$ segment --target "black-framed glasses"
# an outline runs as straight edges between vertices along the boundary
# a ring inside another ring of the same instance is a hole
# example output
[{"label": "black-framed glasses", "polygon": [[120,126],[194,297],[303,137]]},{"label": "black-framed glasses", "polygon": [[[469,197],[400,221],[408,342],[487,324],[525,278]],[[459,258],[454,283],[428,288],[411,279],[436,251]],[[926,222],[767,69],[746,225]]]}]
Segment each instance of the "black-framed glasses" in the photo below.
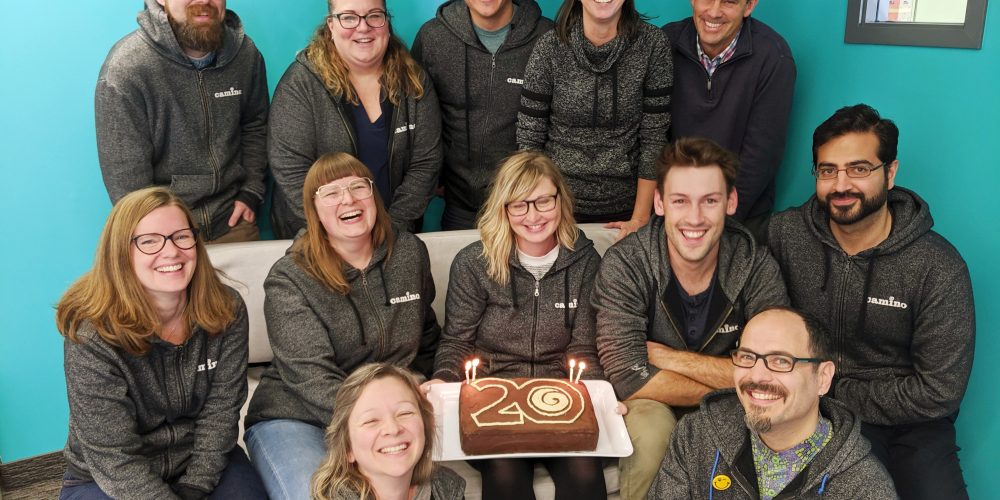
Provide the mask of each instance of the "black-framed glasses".
[{"label": "black-framed glasses", "polygon": [[557,202],[558,192],[552,195],[547,195],[541,196],[532,200],[526,200],[510,202],[505,205],[507,213],[512,216],[521,216],[527,214],[530,206],[533,206],[537,212],[548,212],[556,208]]},{"label": "black-framed glasses", "polygon": [[732,362],[735,366],[743,368],[753,368],[758,359],[763,360],[765,366],[769,371],[782,373],[791,372],[798,362],[811,363],[820,363],[825,360],[818,358],[798,358],[790,355],[777,353],[765,354],[758,354],[747,349],[740,348],[731,351]]},{"label": "black-framed glasses", "polygon": [[168,240],[172,241],[175,246],[182,250],[187,250],[193,248],[197,243],[197,230],[190,228],[187,228],[176,231],[169,235],[165,235],[157,233],[147,233],[138,235],[132,238],[132,241],[138,250],[143,253],[149,255],[153,255],[161,251]]},{"label": "black-framed glasses", "polygon": [[353,200],[363,200],[372,197],[374,193],[373,180],[369,178],[362,178],[353,180],[345,186],[341,186],[330,184],[325,185],[318,188],[314,195],[320,202],[323,206],[335,206],[341,204],[344,198],[344,194],[349,191]]},{"label": "black-framed glasses", "polygon": [[332,14],[329,16],[337,19],[342,28],[347,29],[353,29],[357,28],[362,20],[371,28],[380,28],[386,25],[388,17],[388,13],[382,10],[374,10],[365,15],[360,15],[353,12],[340,13]]},{"label": "black-framed glasses", "polygon": [[850,178],[864,178],[870,176],[872,172],[886,166],[885,162],[875,166],[865,163],[849,165],[843,168],[830,165],[822,165],[815,167],[813,173],[818,179],[825,180],[831,180],[837,178],[840,171],[845,171]]}]

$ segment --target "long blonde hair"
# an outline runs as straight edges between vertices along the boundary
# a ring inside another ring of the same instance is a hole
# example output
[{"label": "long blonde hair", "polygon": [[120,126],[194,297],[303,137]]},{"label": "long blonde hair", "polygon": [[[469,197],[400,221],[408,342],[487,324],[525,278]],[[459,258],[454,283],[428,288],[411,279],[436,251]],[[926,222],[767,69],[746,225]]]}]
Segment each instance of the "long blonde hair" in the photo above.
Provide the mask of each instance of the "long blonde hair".
[{"label": "long blonde hair", "polygon": [[[117,202],[109,215],[99,240],[93,267],[68,289],[57,304],[56,321],[59,333],[74,342],[80,342],[78,333],[84,323],[88,322],[105,341],[134,355],[140,356],[149,352],[152,340],[162,328],[160,317],[150,302],[134,271],[132,260],[133,232],[141,220],[157,208],[175,206],[182,210],[191,228],[196,228],[190,211],[178,197],[164,187],[150,187],[130,193]],[[234,320],[236,304],[219,279],[211,264],[202,239],[199,235],[195,246],[197,259],[192,279],[187,288],[187,301],[184,311],[186,323],[190,328],[197,324],[211,336],[220,333]]]},{"label": "long blonde hair", "polygon": [[[336,292],[345,295],[349,292],[350,286],[343,272],[345,260],[330,244],[327,232],[320,219],[314,203],[314,194],[319,187],[342,178],[354,176],[373,180],[373,176],[369,169],[357,159],[349,154],[341,152],[325,154],[314,162],[307,174],[303,185],[302,200],[306,221],[306,233],[294,241],[291,249],[294,260],[311,276]],[[376,219],[371,234],[372,246],[377,247],[384,242],[387,246],[388,254],[387,259],[391,256],[393,241],[391,220],[377,189],[373,189],[373,199],[376,210]]]},{"label": "long blonde hair", "polygon": [[538,151],[521,151],[510,156],[500,165],[492,183],[489,195],[480,212],[477,223],[483,246],[482,256],[487,260],[487,275],[501,285],[506,284],[510,277],[509,260],[516,248],[516,239],[506,212],[506,205],[511,202],[525,199],[536,187],[543,177],[549,179],[556,188],[561,218],[555,233],[557,243],[569,250],[573,250],[578,234],[573,215],[574,198],[558,168],[546,155]]},{"label": "long blonde hair", "polygon": [[[387,97],[393,105],[399,106],[405,97],[421,98],[425,93],[421,79],[422,69],[411,56],[403,43],[394,33],[389,15],[387,10],[387,22],[384,28],[388,30],[388,45],[382,63],[382,72],[380,78],[381,87],[385,90]],[[331,93],[355,105],[359,104],[359,99],[349,79],[349,68],[339,54],[332,39],[332,32],[325,20],[317,29],[305,50],[305,56],[315,69]],[[335,0],[328,0],[328,13],[333,14]],[[386,9],[384,0],[381,6]]]},{"label": "long blonde hair", "polygon": [[318,500],[331,500],[339,497],[338,492],[342,489],[356,492],[362,500],[374,500],[376,496],[369,481],[359,470],[356,464],[348,461],[348,454],[351,450],[348,423],[349,417],[364,389],[373,381],[391,377],[400,380],[411,390],[419,408],[424,428],[424,448],[413,470],[411,485],[423,484],[429,481],[433,470],[432,454],[435,436],[434,410],[430,403],[422,394],[416,377],[408,370],[386,363],[373,363],[361,366],[345,379],[337,393],[332,417],[325,433],[327,455],[313,476],[311,487],[311,498]]}]

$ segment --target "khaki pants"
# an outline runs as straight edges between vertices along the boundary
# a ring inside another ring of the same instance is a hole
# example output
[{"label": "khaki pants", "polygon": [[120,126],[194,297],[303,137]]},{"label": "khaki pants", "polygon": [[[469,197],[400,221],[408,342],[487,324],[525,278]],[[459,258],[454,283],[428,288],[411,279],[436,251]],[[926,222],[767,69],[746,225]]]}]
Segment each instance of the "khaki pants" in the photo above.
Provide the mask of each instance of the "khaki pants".
[{"label": "khaki pants", "polygon": [[643,399],[624,401],[628,409],[624,419],[634,450],[633,455],[619,459],[620,496],[622,500],[645,500],[650,486],[658,471],[668,449],[670,438],[676,424],[674,413],[668,405],[653,400]]},{"label": "khaki pants", "polygon": [[227,233],[215,239],[205,242],[208,244],[227,243],[253,241],[257,241],[261,238],[258,226],[254,223],[249,222],[241,218],[236,226],[232,227]]}]

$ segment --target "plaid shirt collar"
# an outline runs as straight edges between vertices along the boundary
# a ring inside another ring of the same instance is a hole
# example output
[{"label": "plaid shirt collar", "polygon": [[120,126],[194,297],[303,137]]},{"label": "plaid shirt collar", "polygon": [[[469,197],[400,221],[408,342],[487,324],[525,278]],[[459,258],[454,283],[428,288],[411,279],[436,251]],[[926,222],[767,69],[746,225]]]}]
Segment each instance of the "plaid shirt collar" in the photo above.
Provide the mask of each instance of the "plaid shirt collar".
[{"label": "plaid shirt collar", "polygon": [[736,46],[740,36],[739,30],[736,35],[729,45],[718,55],[714,58],[710,58],[703,50],[700,43],[700,38],[696,33],[696,45],[698,56],[703,66],[711,77],[718,66],[732,58],[735,52]]}]

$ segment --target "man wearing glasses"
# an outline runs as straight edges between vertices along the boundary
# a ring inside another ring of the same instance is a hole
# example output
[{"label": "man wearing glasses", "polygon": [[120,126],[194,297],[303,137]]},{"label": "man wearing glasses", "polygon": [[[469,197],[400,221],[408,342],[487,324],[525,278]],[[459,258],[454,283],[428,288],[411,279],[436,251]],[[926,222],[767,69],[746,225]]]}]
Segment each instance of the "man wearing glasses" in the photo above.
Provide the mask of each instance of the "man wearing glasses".
[{"label": "man wearing glasses", "polygon": [[750,231],[728,217],[736,211],[737,197],[735,183],[738,160],[735,155],[708,139],[684,138],[666,146],[657,159],[657,190],[653,201],[657,217],[606,252],[597,279],[593,301],[597,314],[597,343],[602,366],[620,398],[629,408],[625,418],[635,452],[620,462],[621,497],[626,500],[645,497],[669,444],[670,433],[681,414],[693,411],[704,395],[715,389],[732,386],[732,364],[727,357],[749,317],[766,307],[789,303],[777,264],[763,247],[758,247]]},{"label": "man wearing glasses", "polygon": [[253,42],[245,35],[238,15],[226,9],[226,0],[145,0],[145,8],[137,16],[139,28],[113,46],[100,72],[95,95],[95,111],[98,153],[104,184],[113,203],[134,190],[154,185],[167,187],[190,207],[203,238],[214,243],[260,239],[255,216],[265,194],[266,148],[266,128],[268,96],[264,62]]},{"label": "man wearing glasses", "polygon": [[739,347],[731,352],[734,388],[711,393],[701,403],[701,410],[680,422],[671,441],[670,450],[657,475],[649,497],[659,499],[719,498],[771,499],[780,496],[787,498],[862,499],[896,499],[891,480],[882,465],[871,455],[869,443],[861,435],[861,422],[842,402],[823,397],[830,389],[836,368],[830,356],[829,337],[815,320],[788,307],[772,307],[751,318],[741,337]]},{"label": "man wearing glasses", "polygon": [[803,205],[775,215],[767,232],[770,249],[781,265],[793,305],[817,317],[829,330],[838,374],[829,392],[861,417],[863,434],[873,443],[873,453],[886,465],[902,498],[967,498],[957,454],[954,423],[967,386],[973,359],[975,327],[973,298],[968,268],[955,248],[931,229],[933,223],[927,203],[913,192],[896,185],[898,128],[867,105],[860,104],[840,109],[817,128],[812,136],[816,193]]}]

